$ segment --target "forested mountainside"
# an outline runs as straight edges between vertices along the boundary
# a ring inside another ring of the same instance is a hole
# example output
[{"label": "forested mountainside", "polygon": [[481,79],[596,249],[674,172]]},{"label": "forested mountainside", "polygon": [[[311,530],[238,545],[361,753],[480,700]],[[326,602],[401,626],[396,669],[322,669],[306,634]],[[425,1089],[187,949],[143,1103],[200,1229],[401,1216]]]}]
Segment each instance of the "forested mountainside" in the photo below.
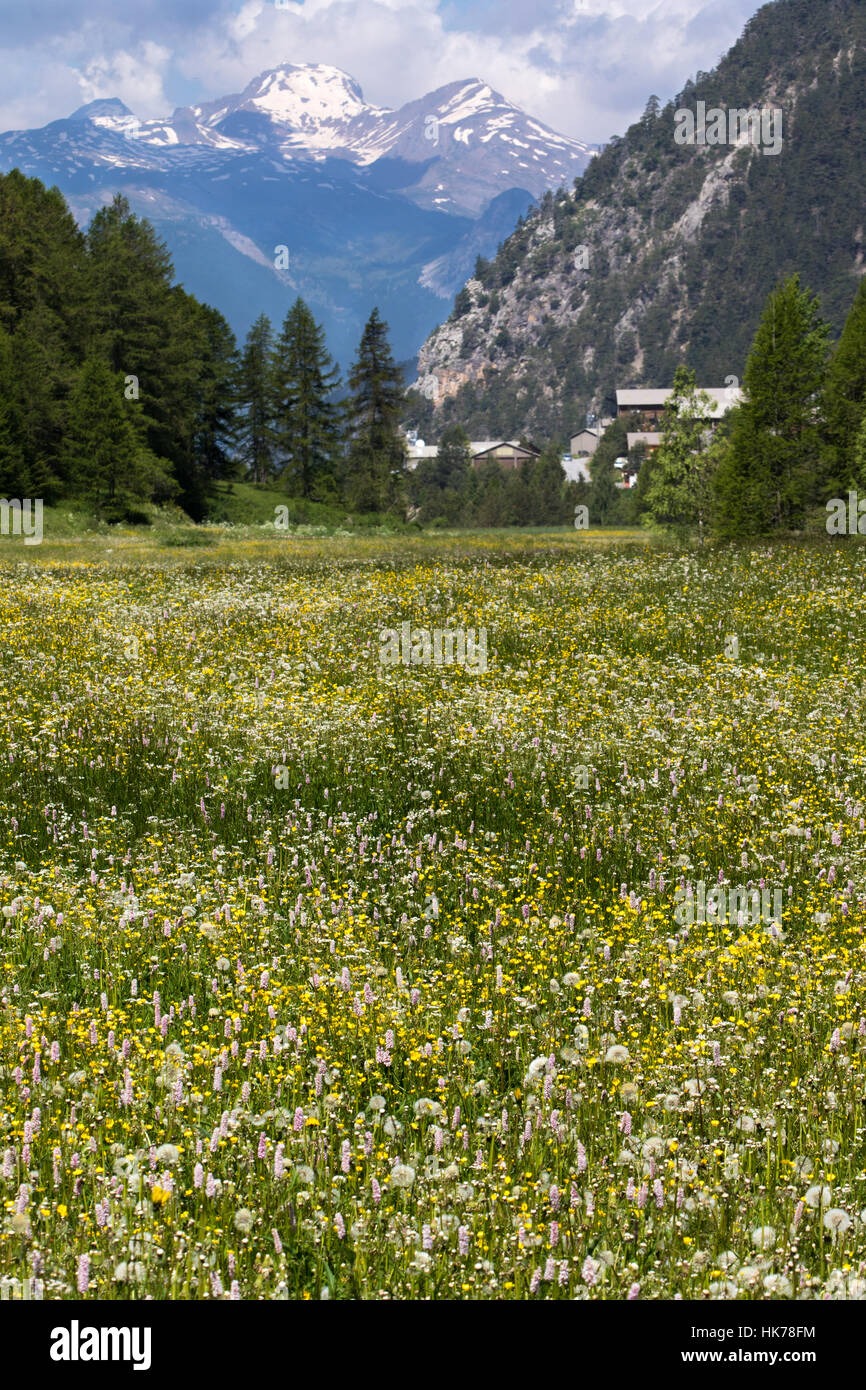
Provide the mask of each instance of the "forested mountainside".
[{"label": "forested mountainside", "polygon": [[[488,263],[480,258],[446,323],[431,334],[419,356],[416,422],[431,439],[445,424],[458,420],[472,437],[525,434],[565,437],[581,425],[587,408],[611,411],[617,386],[670,386],[677,365],[686,361],[702,382],[722,385],[730,375],[739,377],[768,293],[794,271],[818,296],[835,335],[840,331],[864,266],[866,190],[866,6],[858,0],[777,0],[760,9],[713,73],[699,73],[664,107],[652,96],[641,119],[607,146],[570,190],[547,195]],[[684,109],[696,113],[711,112],[751,108],[782,111],[764,130],[768,143],[678,143]]]}]

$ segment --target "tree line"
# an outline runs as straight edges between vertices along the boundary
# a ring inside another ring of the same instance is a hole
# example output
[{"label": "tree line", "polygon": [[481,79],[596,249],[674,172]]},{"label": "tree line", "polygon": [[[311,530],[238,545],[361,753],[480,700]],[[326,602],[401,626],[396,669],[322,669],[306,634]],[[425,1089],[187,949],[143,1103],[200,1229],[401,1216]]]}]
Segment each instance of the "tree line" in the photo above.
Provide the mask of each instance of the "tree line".
[{"label": "tree line", "polygon": [[175,284],[170,256],[149,222],[136,216],[120,194],[81,232],[60,193],[16,171],[0,177],[0,496],[80,499],[106,520],[145,518],[144,503],[177,502],[195,521],[205,518],[218,487],[238,478],[278,487],[289,496],[439,526],[557,525],[571,522],[577,504],[586,504],[592,525],[648,525],[727,538],[773,535],[802,528],[811,510],[866,484],[866,279],[862,280],[835,351],[816,299],[795,274],[770,293],[746,363],[743,400],[709,433],[692,370],[677,368],[658,451],[631,458],[639,466],[636,488],[620,489],[614,462],[627,452],[628,420],[616,419],[591,460],[592,485],[566,483],[556,440],[537,459],[507,473],[494,462],[473,468],[463,428],[453,424],[443,432],[437,457],[408,470],[401,422],[407,409],[403,383],[377,309],[370,315],[345,384],[327,350],[323,330],[301,298],[291,306],[278,333],[264,314],[255,321],[240,350],[225,317]]},{"label": "tree line", "polygon": [[402,505],[405,452],[400,423],[404,385],[377,309],[367,321],[345,390],[308,306],[299,298],[287,313],[278,336],[264,315],[252,326],[241,351],[224,316],[177,286],[169,253],[147,220],[137,217],[121,194],[95,215],[85,233],[78,228],[60,192],[15,171],[0,177],[0,493],[5,496],[79,499],[107,520],[144,518],[143,504],[176,502],[195,520],[203,520],[218,484],[236,478],[279,485],[294,497],[341,502],[361,512],[386,512]]}]

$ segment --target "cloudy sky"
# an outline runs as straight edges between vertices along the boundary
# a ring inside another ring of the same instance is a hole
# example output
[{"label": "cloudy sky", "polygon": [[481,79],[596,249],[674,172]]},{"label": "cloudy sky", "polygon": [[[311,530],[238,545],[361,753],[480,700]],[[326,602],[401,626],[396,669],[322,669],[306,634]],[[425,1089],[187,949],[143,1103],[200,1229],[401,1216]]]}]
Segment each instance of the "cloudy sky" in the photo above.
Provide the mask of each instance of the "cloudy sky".
[{"label": "cloudy sky", "polygon": [[334,64],[355,76],[369,102],[394,107],[457,79],[479,76],[511,100],[563,132],[595,143],[620,132],[641,112],[651,91],[666,100],[700,69],[711,70],[760,5],[754,0],[513,0],[220,0],[0,0],[0,131],[41,126],[94,98],[119,96],[141,119],[167,115],[176,107],[242,90],[254,75],[281,62]]}]

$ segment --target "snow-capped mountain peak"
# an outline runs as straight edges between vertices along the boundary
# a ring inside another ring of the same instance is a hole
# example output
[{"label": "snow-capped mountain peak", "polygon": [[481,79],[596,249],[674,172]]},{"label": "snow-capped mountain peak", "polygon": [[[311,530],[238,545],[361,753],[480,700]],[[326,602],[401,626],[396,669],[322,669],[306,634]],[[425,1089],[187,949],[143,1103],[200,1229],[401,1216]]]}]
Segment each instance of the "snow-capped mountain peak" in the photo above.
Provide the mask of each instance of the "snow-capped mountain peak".
[{"label": "snow-capped mountain peak", "polygon": [[459,79],[393,110],[368,103],[358,82],[341,68],[325,64],[296,64],[285,62],[255,76],[241,92],[178,110],[168,119],[139,122],[120,101],[95,101],[79,109],[74,119],[136,140],[139,165],[172,150],[264,155],[279,161],[342,159],[364,168],[384,158],[421,166],[411,197],[420,205],[475,217],[504,189],[520,188],[536,196],[545,188],[569,182],[591,157],[591,147],[554,131],[533,118],[477,77]]},{"label": "snow-capped mountain peak", "polygon": [[97,99],[79,107],[68,119],[77,122],[89,121],[98,127],[125,135],[139,126],[139,121],[124,103],[115,97],[108,99]]},{"label": "snow-capped mountain peak", "polygon": [[[463,77],[391,109],[368,102],[356,79],[336,66],[283,62],[254,77],[241,91],[176,109],[172,115],[141,120],[119,100],[95,100],[39,129],[0,133],[0,173],[16,168],[62,189],[81,225],[121,191],[135,212],[150,219],[171,250],[179,277],[195,295],[220,307],[242,333],[259,311],[281,317],[288,294],[301,293],[322,318],[337,359],[347,361],[374,302],[392,326],[397,355],[410,356],[442,314],[442,306],[469,277],[478,255],[490,256],[532,202],[548,189],[570,184],[591,160],[592,148],[545,126],[478,77]],[[276,252],[290,248],[290,269],[276,266]]]},{"label": "snow-capped mountain peak", "polygon": [[361,87],[349,74],[331,65],[286,63],[256,75],[242,92],[196,106],[178,109],[161,130],[172,129],[183,143],[215,143],[221,139],[257,141],[247,118],[263,120],[273,139],[311,152],[341,147],[345,144],[345,132],[356,120],[376,120],[382,113],[379,108],[365,102]]},{"label": "snow-capped mountain peak", "polygon": [[485,113],[493,107],[503,105],[512,105],[479,79],[474,78],[467,81],[455,82],[440,90],[437,94],[440,98],[438,110],[439,119],[453,122]]},{"label": "snow-capped mountain peak", "polygon": [[274,120],[296,129],[311,129],[323,124],[332,125],[345,122],[363,114],[378,114],[378,109],[365,103],[362,90],[356,81],[340,69],[326,65],[297,65],[285,64],[258,76],[249,85],[238,108],[251,107],[267,114]]}]

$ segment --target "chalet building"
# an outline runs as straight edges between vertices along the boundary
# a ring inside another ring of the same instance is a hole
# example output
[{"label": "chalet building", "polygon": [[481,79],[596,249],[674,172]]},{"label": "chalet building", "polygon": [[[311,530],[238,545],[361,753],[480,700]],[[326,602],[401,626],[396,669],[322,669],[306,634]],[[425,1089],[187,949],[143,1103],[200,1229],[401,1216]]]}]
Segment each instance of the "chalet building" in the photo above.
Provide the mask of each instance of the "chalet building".
[{"label": "chalet building", "polygon": [[[518,468],[525,462],[531,462],[540,456],[540,450],[531,444],[525,446],[516,441],[495,440],[471,441],[469,447],[472,466],[477,469],[484,463],[490,461],[497,462],[502,469],[511,470]],[[428,445],[416,435],[408,434],[406,443],[408,468],[412,470],[423,460],[436,458],[438,454],[438,446]]]},{"label": "chalet building", "polygon": [[571,437],[570,446],[570,455],[572,459],[589,457],[594,454],[600,441],[600,433],[588,428]]},{"label": "chalet building", "polygon": [[525,446],[516,441],[507,441],[487,440],[470,442],[471,460],[473,467],[480,468],[485,462],[492,461],[498,463],[501,468],[508,470],[516,469],[525,463],[530,463],[539,457],[541,451],[531,444]]},{"label": "chalet building", "polygon": [[662,437],[661,432],[651,431],[633,431],[627,432],[627,445],[629,452],[637,445],[643,444],[646,448],[648,452],[653,452],[659,447]]},{"label": "chalet building", "polygon": [[571,437],[569,458],[575,459],[591,457],[595,453],[602,436],[609,425],[613,423],[612,418],[604,417],[599,420],[593,428],[588,427]]}]

